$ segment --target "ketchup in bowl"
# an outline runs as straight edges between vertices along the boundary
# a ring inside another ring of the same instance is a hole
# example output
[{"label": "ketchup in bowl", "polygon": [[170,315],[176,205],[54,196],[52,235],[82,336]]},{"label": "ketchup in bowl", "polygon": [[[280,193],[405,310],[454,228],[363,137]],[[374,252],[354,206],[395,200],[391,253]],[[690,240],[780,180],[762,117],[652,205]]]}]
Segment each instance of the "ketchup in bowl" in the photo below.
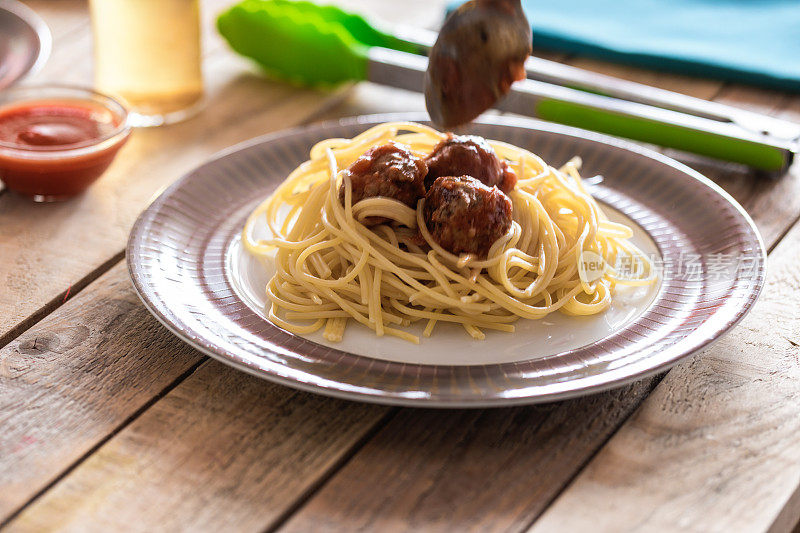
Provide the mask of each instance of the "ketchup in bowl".
[{"label": "ketchup in bowl", "polygon": [[0,178],[9,189],[30,197],[37,201],[56,201],[66,199],[83,191],[104,172],[130,134],[125,108],[114,99],[88,89],[64,86],[18,88],[0,93]]}]

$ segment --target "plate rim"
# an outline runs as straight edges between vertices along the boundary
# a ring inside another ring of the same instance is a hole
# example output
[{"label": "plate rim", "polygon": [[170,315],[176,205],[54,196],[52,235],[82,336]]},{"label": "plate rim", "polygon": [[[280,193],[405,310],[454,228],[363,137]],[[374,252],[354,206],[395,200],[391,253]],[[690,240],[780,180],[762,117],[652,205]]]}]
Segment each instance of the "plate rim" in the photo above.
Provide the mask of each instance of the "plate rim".
[{"label": "plate rim", "polygon": [[[733,318],[716,327],[713,336],[704,338],[670,358],[641,371],[582,387],[535,395],[511,397],[470,397],[450,399],[440,399],[403,396],[382,389],[381,395],[355,391],[345,391],[332,387],[293,379],[263,368],[258,368],[239,361],[229,355],[210,349],[188,335],[168,319],[155,302],[149,300],[142,275],[132,260],[134,246],[148,215],[152,213],[175,191],[184,185],[197,170],[234,153],[287,136],[320,129],[361,125],[390,121],[426,121],[428,116],[421,112],[403,113],[382,113],[354,116],[287,128],[246,140],[221,150],[194,167],[155,196],[133,225],[126,248],[126,261],[130,278],[140,299],[151,314],[174,335],[201,352],[223,363],[261,378],[297,389],[343,399],[390,405],[445,408],[476,408],[499,407],[555,401],[592,394],[620,387],[664,371],[690,356],[709,347],[737,325],[752,309],[763,289],[766,276],[766,250],[761,236],[752,218],[734,198],[717,184],[690,167],[663,154],[625,140],[598,133],[524,117],[486,116],[479,118],[475,123],[502,127],[509,126],[582,138],[629,151],[680,171],[718,195],[737,212],[758,244],[760,268],[752,286],[749,301],[738,308]],[[424,366],[449,368],[446,364]],[[353,353],[354,357],[378,360]],[[482,366],[495,366],[490,363]]]}]

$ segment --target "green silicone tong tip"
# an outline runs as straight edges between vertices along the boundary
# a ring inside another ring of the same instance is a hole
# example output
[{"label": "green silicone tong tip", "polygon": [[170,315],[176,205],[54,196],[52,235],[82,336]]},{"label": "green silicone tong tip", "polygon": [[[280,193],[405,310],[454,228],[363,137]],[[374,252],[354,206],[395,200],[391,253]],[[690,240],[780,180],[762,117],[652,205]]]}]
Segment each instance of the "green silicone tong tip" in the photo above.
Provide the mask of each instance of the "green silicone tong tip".
[{"label": "green silicone tong tip", "polygon": [[359,81],[367,78],[367,51],[371,45],[418,53],[420,48],[373,28],[363,17],[348,13],[334,6],[319,6],[310,2],[286,0],[244,0],[221,14],[217,21],[218,30],[236,52],[254,60],[270,75],[302,85],[331,86],[347,81]]}]

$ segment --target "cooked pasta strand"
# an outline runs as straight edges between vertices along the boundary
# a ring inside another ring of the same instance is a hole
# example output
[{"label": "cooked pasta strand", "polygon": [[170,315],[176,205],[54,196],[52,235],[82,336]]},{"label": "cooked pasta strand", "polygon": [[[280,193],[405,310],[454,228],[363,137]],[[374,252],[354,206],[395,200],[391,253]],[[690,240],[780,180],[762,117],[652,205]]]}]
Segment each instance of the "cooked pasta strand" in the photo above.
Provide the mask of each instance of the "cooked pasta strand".
[{"label": "cooked pasta strand", "polygon": [[[445,135],[429,127],[413,123],[380,124],[351,139],[327,139],[312,147],[309,160],[300,165],[248,218],[241,236],[245,247],[253,255],[275,263],[276,273],[266,287],[269,320],[288,331],[305,336],[321,329],[326,341],[341,342],[350,318],[382,335],[391,335],[417,344],[420,338],[404,329],[418,320],[425,324],[422,335],[429,338],[438,322],[459,323],[472,338],[485,339],[484,329],[514,332],[514,322],[520,318],[538,319],[558,310],[569,315],[590,315],[602,312],[610,305],[616,284],[645,285],[655,282],[658,276],[649,258],[629,241],[634,232],[627,225],[610,222],[581,180],[577,156],[559,169],[547,165],[539,156],[504,142],[489,141],[499,158],[505,159],[518,175],[517,187],[509,193],[513,206],[513,221],[508,232],[493,244],[486,257],[450,254],[433,240],[423,217],[424,199],[413,209],[393,199],[380,197],[365,199],[354,205],[351,182],[341,171],[371,147],[393,140],[424,157]],[[597,279],[589,279],[583,257],[588,251],[604,259],[605,269]],[[258,222],[265,221],[270,234],[265,238],[255,236]],[[379,217],[387,222],[369,228],[361,223],[370,217]],[[633,274],[624,275],[616,265],[625,260]],[[343,183],[343,202],[338,198]]]}]

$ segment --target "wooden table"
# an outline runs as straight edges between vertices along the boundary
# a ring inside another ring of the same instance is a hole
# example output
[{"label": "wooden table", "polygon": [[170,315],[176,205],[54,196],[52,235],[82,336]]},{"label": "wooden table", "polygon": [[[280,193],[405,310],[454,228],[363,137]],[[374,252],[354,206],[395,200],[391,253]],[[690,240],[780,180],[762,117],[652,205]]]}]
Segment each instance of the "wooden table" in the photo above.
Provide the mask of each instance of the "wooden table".
[{"label": "wooden table", "polygon": [[[773,182],[731,166],[691,162],[732,194],[752,214],[770,251],[768,283],[759,303],[743,323],[713,347],[659,376],[613,391],[572,401],[521,408],[453,411],[401,409],[334,400],[270,384],[206,358],[171,335],[141,306],[123,265],[123,247],[134,219],[161,189],[218,150],[260,134],[323,119],[363,113],[425,109],[421,95],[364,84],[327,92],[298,89],[262,78],[253,67],[227,50],[212,29],[211,20],[229,2],[209,1],[204,4],[208,106],[198,118],[170,127],[136,132],[106,176],[81,197],[61,204],[37,205],[4,190],[0,194],[0,522],[11,531],[72,530],[329,531],[649,531],[788,531],[800,519],[800,224],[800,173],[797,169]],[[549,54],[571,64],[784,117],[800,119],[800,97],[707,80],[691,79]],[[35,81],[91,82],[91,36],[86,4],[77,0],[28,2],[49,22],[55,37],[54,55]],[[406,23],[434,26],[441,20],[442,1],[405,0],[401,3],[353,0],[342,4],[390,19],[401,14]]]}]

